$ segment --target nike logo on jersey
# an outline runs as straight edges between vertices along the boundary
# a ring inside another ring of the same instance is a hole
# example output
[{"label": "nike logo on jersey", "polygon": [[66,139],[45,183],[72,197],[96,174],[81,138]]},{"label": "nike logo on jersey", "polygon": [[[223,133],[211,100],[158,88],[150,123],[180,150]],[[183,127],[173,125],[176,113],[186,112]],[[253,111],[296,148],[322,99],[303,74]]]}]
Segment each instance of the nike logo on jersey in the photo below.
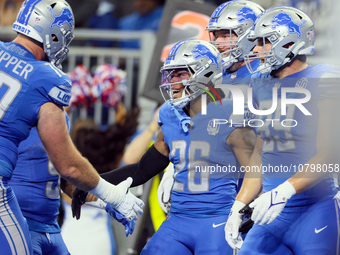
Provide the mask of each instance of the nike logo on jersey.
[{"label": "nike logo on jersey", "polygon": [[315,227],[315,233],[317,234],[321,232],[323,230],[329,226],[327,224],[326,226],[320,229],[316,229]]},{"label": "nike logo on jersey", "polygon": [[220,226],[226,224],[226,222],[222,222],[224,223],[216,224],[214,223],[212,224],[213,228],[219,227]]}]

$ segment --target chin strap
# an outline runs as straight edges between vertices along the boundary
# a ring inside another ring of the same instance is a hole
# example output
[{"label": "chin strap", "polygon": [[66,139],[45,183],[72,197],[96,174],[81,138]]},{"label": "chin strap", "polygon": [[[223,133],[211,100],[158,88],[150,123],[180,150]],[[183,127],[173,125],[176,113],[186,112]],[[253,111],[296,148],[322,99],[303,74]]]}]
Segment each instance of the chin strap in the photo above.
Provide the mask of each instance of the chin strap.
[{"label": "chin strap", "polygon": [[186,134],[189,130],[189,128],[191,124],[191,118],[186,116],[181,115],[175,107],[175,106],[171,104],[171,109],[175,114],[178,119],[179,119],[181,127]]}]

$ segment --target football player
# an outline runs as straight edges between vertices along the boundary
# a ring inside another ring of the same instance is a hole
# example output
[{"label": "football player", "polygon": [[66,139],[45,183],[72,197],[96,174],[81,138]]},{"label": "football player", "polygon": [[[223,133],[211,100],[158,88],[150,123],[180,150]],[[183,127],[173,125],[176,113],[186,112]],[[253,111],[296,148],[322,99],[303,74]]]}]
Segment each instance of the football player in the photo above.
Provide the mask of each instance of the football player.
[{"label": "football player", "polygon": [[[248,37],[252,41],[256,41],[257,45],[245,58],[248,67],[254,78],[251,85],[253,89],[253,100],[259,110],[268,112],[260,117],[264,124],[257,128],[258,137],[250,164],[262,170],[259,176],[245,179],[235,202],[242,205],[249,204],[253,209],[252,219],[255,223],[244,242],[239,254],[285,254],[325,254],[339,254],[339,197],[331,174],[339,165],[333,164],[338,152],[333,129],[331,111],[332,107],[339,97],[338,85],[333,78],[340,78],[339,69],[328,65],[307,65],[306,56],[313,54],[315,34],[313,21],[303,12],[292,7],[276,7],[265,11],[256,22]],[[228,243],[233,245],[233,239],[237,238],[241,214],[233,209],[226,225],[226,232],[232,232],[232,238],[227,238]],[[250,63],[251,59],[261,59],[259,68],[252,69]],[[264,193],[255,199],[262,189]]]},{"label": "football player", "polygon": [[0,192],[1,196],[0,205],[0,238],[1,254],[32,254],[32,248],[27,224],[21,212],[13,192],[8,182],[11,177],[17,161],[19,143],[28,137],[31,128],[37,125],[37,130],[49,157],[59,173],[62,176],[73,184],[91,192],[111,205],[131,221],[136,217],[136,213],[142,212],[141,207],[143,203],[131,194],[127,192],[132,180],[128,180],[117,186],[112,185],[103,180],[92,166],[75,148],[69,136],[63,108],[69,104],[71,92],[71,83],[69,79],[62,71],[57,68],[67,56],[69,44],[73,38],[74,20],[71,8],[65,0],[26,0],[22,5],[12,29],[19,34],[14,40],[8,43],[0,42],[0,147]]},{"label": "football player", "polygon": [[[18,201],[21,210],[27,222],[29,228],[33,250],[33,254],[69,254],[61,235],[61,231],[57,221],[57,217],[59,213],[60,199],[60,177],[58,173],[50,162],[37,132],[36,127],[33,127],[28,138],[21,142],[18,150],[19,154],[17,163],[10,180],[8,183],[13,190]],[[134,226],[134,221],[128,222],[110,206],[99,200],[89,203],[88,204],[104,209],[113,217],[124,224],[127,235],[132,233]],[[62,190],[71,197],[74,187],[62,179]],[[65,114],[68,126],[70,125],[66,111]]]},{"label": "football player", "polygon": [[[250,1],[241,0],[239,1],[229,1],[217,7],[212,14],[209,23],[206,27],[206,30],[209,31],[210,41],[221,53],[223,60],[222,68],[223,72],[223,76],[222,85],[218,85],[226,94],[225,100],[233,100],[230,91],[224,89],[223,84],[235,85],[242,90],[244,95],[247,95],[247,88],[249,87],[251,74],[249,72],[244,61],[244,56],[255,46],[255,42],[252,42],[247,39],[247,35],[253,26],[257,17],[263,12],[263,8],[257,4]],[[159,200],[162,208],[167,212],[170,207],[170,194],[173,181],[171,172],[167,170],[163,177],[159,187]],[[243,123],[244,120],[248,120],[255,116],[250,113],[245,101],[245,115],[232,115],[232,118],[235,123]],[[261,61],[257,59],[249,62],[253,68],[257,68]],[[240,187],[243,179],[239,177],[238,186]],[[240,210],[243,206],[236,204],[235,208]],[[243,242],[239,237],[239,245]],[[236,245],[232,248],[237,248]]]},{"label": "football player", "polygon": [[[229,119],[232,112],[232,101],[224,101],[215,105],[214,100],[222,96],[221,92],[215,90],[214,86],[220,82],[222,73],[222,57],[216,48],[209,43],[201,40],[186,40],[178,43],[171,49],[162,68],[162,81],[161,90],[166,102],[159,110],[159,123],[161,129],[154,143],[138,163],[126,166],[102,175],[107,180],[112,183],[130,176],[134,179],[133,186],[142,184],[165,169],[171,160],[175,167],[174,184],[171,195],[172,205],[167,218],[144,248],[141,254],[233,254],[233,250],[228,246],[224,238],[224,226],[236,193],[236,186],[238,171],[238,162],[243,165],[249,162],[255,139],[255,135],[253,131],[247,128],[236,128],[231,125],[221,125],[213,121],[217,119]],[[207,114],[202,114],[201,110],[202,98],[207,93],[215,96],[207,101]]]}]

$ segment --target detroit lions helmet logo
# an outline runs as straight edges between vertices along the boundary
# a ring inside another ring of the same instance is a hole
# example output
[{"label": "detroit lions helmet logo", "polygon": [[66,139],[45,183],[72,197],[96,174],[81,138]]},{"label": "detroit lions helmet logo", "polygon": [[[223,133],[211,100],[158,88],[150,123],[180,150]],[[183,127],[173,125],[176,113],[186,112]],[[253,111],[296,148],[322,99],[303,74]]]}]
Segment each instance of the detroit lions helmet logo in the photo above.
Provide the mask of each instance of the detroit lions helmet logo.
[{"label": "detroit lions helmet logo", "polygon": [[73,23],[74,21],[73,16],[69,8],[63,8],[60,15],[59,16],[55,16],[55,14],[52,8],[49,7],[48,9],[50,10],[53,18],[53,20],[50,25],[50,29],[51,28],[55,25],[59,26],[60,28],[64,23],[68,23],[71,29],[73,27]]},{"label": "detroit lions helmet logo", "polygon": [[273,18],[272,23],[275,24],[271,27],[274,29],[280,26],[285,26],[288,28],[288,32],[291,34],[297,33],[299,38],[301,38],[301,29],[302,25],[307,21],[305,20],[303,20],[300,25],[294,23],[292,18],[289,14],[282,12],[281,12]]},{"label": "detroit lions helmet logo", "polygon": [[192,53],[197,54],[193,57],[196,59],[202,58],[205,57],[212,61],[212,63],[216,65],[216,69],[220,68],[218,63],[217,58],[209,49],[209,48],[204,45],[200,44],[198,44],[193,48]]},{"label": "detroit lions helmet logo", "polygon": [[241,18],[237,21],[242,22],[248,20],[252,20],[253,22],[254,23],[257,18],[257,16],[254,11],[250,8],[245,6],[245,7],[242,8],[238,11],[237,16],[238,16]]}]

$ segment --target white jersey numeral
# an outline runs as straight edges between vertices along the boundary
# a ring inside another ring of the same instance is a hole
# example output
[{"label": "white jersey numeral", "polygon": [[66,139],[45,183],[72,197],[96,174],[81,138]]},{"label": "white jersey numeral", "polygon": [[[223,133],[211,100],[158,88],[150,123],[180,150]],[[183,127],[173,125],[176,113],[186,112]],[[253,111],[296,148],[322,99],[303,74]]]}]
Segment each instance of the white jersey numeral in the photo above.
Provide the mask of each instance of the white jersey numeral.
[{"label": "white jersey numeral", "polygon": [[0,72],[0,122],[3,117],[11,104],[20,91],[22,87],[22,85],[20,81],[5,73],[1,71]]}]

